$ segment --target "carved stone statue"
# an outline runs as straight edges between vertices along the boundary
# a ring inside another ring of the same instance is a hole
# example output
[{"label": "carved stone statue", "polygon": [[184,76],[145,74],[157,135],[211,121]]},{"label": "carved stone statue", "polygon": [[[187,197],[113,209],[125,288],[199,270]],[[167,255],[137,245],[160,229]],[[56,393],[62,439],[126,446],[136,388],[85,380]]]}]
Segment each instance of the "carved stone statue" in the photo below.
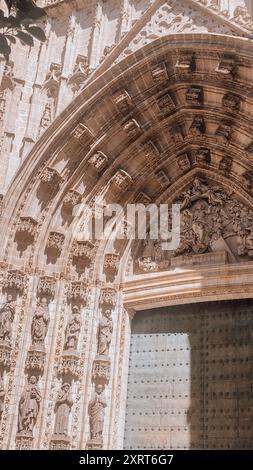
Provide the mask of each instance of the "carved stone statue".
[{"label": "carved stone statue", "polygon": [[54,433],[58,435],[62,435],[67,436],[68,430],[68,425],[69,415],[73,402],[71,397],[70,384],[64,383],[61,388],[61,390],[58,395],[55,407],[56,416],[55,419],[55,424]]},{"label": "carved stone statue", "polygon": [[48,307],[46,298],[43,298],[40,304],[36,309],[34,313],[31,327],[31,331],[32,341],[33,345],[40,346],[44,345],[44,341],[47,333],[49,320]]},{"label": "carved stone statue", "polygon": [[104,410],[107,406],[103,395],[104,390],[104,386],[100,384],[95,386],[95,393],[94,397],[90,402],[88,408],[90,427],[90,438],[93,440],[102,440],[103,435],[104,419]]},{"label": "carved stone statue", "polygon": [[64,350],[68,350],[72,349],[73,350],[77,349],[78,337],[80,332],[81,324],[80,315],[80,311],[78,307],[74,305],[71,316],[68,322],[65,333],[65,341]]},{"label": "carved stone statue", "polygon": [[0,375],[0,421],[1,421],[3,410],[5,394],[3,378],[1,374]]},{"label": "carved stone statue", "polygon": [[113,328],[113,323],[111,317],[111,311],[108,309],[103,313],[98,326],[97,337],[98,338],[97,351],[98,355],[103,355],[108,356],[109,352],[109,349],[111,341]]},{"label": "carved stone statue", "polygon": [[18,419],[18,434],[32,435],[34,426],[35,426],[40,407],[41,395],[37,385],[37,379],[35,376],[31,376],[22,394],[19,402]]},{"label": "carved stone statue", "polygon": [[0,342],[6,343],[8,345],[10,344],[11,336],[12,323],[14,318],[15,312],[15,304],[12,299],[12,295],[8,295],[7,300],[2,307],[0,311]]}]

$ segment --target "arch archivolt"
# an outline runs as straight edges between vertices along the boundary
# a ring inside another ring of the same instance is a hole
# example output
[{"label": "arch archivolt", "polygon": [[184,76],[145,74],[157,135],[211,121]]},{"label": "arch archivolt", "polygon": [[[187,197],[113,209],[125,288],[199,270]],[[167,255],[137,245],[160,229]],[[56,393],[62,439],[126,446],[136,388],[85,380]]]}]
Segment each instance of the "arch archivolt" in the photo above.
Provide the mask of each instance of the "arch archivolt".
[{"label": "arch archivolt", "polygon": [[[252,297],[253,272],[249,233],[240,236],[238,228],[230,245],[225,242],[216,252],[207,242],[198,253],[190,244],[180,254],[167,257],[164,265],[143,254],[143,243],[125,238],[118,240],[83,240],[82,236],[97,198],[105,205],[119,203],[123,208],[114,223],[124,225],[127,203],[172,203],[195,190],[196,178],[203,185],[198,198],[184,206],[190,214],[198,199],[210,213],[215,207],[214,197],[223,193],[250,218],[252,213],[253,151],[252,53],[250,44],[245,40],[217,35],[179,34],[157,40],[117,64],[85,87],[42,136],[18,172],[3,202],[1,240],[1,269],[2,303],[10,293],[15,306],[10,343],[1,346],[1,366],[4,388],[0,438],[3,447],[34,448],[116,448],[122,446],[126,393],[126,381],[131,317],[134,311],[157,306],[217,299]],[[41,396],[40,408],[30,435],[16,427],[20,396],[32,376],[36,377]],[[55,435],[55,406],[64,381],[71,385],[71,404],[69,410],[67,436]],[[89,416],[94,391],[99,384],[103,390],[105,407],[103,433],[95,436]],[[48,305],[40,310],[48,313],[47,330],[39,347],[30,332],[37,305],[45,297]],[[98,330],[101,319],[108,328],[108,343],[103,354],[98,354],[99,340]],[[73,348],[66,347],[68,325],[71,320],[77,326]],[[238,238],[246,244],[240,253],[236,252]],[[144,258],[145,269],[140,268],[139,260]],[[181,256],[180,262],[170,260]]]}]

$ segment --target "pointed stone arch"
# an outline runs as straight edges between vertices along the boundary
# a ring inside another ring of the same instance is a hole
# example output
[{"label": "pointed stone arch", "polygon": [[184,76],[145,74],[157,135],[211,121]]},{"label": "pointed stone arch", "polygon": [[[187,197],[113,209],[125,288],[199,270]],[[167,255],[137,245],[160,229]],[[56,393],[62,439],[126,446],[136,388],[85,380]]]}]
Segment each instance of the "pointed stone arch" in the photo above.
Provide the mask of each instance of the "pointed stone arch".
[{"label": "pointed stone arch", "polygon": [[[237,262],[220,264],[218,257],[211,267],[195,266],[178,274],[177,270],[161,269],[148,273],[131,273],[131,242],[122,239],[116,248],[103,240],[83,240],[77,236],[81,225],[87,224],[89,213],[94,207],[95,198],[104,199],[105,204],[121,203],[123,207],[132,202],[172,203],[199,176],[212,184],[217,184],[230,194],[234,193],[249,210],[253,210],[252,190],[253,172],[252,154],[253,102],[251,95],[252,50],[250,42],[233,37],[202,34],[178,34],[158,39],[117,64],[86,86],[45,132],[19,170],[3,201],[1,240],[1,260],[3,299],[10,292],[15,294],[17,312],[13,324],[13,344],[6,368],[6,390],[1,435],[3,448],[14,447],[56,448],[60,446],[68,448],[96,447],[115,448],[122,446],[126,392],[125,388],[131,313],[146,306],[165,305],[203,300],[252,297],[253,271],[249,255]],[[25,378],[37,373],[47,414],[40,413],[32,434],[28,437],[17,436],[16,422],[8,412],[9,406],[17,406]],[[70,410],[68,439],[62,440],[53,434],[54,404],[63,379],[71,383],[74,404]],[[46,349],[34,358],[30,330],[36,302],[46,297],[50,313],[49,332],[45,340]],[[107,395],[103,440],[90,435],[88,404],[95,384],[103,385]],[[109,357],[97,357],[97,329],[100,315],[108,310],[112,312],[113,326]],[[74,307],[83,313],[78,339],[78,351],[64,351],[65,332]],[[218,276],[223,280],[217,287]]]}]

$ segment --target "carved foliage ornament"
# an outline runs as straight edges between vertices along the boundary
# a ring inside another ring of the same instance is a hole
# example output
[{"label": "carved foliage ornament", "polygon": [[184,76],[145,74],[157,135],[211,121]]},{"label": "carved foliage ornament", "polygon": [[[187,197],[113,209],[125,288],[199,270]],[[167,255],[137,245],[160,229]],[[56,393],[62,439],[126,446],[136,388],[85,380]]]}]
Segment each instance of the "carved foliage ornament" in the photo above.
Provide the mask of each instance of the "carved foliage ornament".
[{"label": "carved foliage ornament", "polygon": [[36,234],[38,222],[34,219],[33,218],[28,216],[28,217],[23,216],[22,218],[21,216],[17,227],[17,232],[22,233],[26,233],[30,235],[32,237],[34,237]]},{"label": "carved foliage ornament", "polygon": [[18,270],[12,270],[7,272],[6,278],[4,279],[3,286],[8,289],[12,289],[12,288],[22,292],[26,287],[26,283],[27,281],[26,277],[24,273]]},{"label": "carved foliage ornament", "polygon": [[56,232],[50,232],[47,242],[47,248],[50,249],[54,249],[60,252],[62,248],[64,241],[65,237],[62,233]]},{"label": "carved foliage ornament", "polygon": [[82,300],[82,301],[86,299],[86,285],[84,282],[80,281],[74,281],[72,282],[71,282],[68,289],[67,296],[70,300]]}]

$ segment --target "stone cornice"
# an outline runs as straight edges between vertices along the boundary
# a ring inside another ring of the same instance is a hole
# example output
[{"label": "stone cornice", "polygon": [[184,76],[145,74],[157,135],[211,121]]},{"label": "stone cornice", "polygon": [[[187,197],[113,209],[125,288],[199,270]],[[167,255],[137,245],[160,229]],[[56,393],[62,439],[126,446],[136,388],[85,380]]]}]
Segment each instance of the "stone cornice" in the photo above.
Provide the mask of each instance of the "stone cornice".
[{"label": "stone cornice", "polygon": [[232,265],[218,266],[204,266],[193,269],[189,267],[177,269],[174,271],[161,272],[149,274],[136,275],[127,277],[122,284],[123,294],[123,302],[126,309],[132,309],[135,311],[169,305],[191,303],[214,300],[222,300],[238,298],[253,298],[253,262]]}]

